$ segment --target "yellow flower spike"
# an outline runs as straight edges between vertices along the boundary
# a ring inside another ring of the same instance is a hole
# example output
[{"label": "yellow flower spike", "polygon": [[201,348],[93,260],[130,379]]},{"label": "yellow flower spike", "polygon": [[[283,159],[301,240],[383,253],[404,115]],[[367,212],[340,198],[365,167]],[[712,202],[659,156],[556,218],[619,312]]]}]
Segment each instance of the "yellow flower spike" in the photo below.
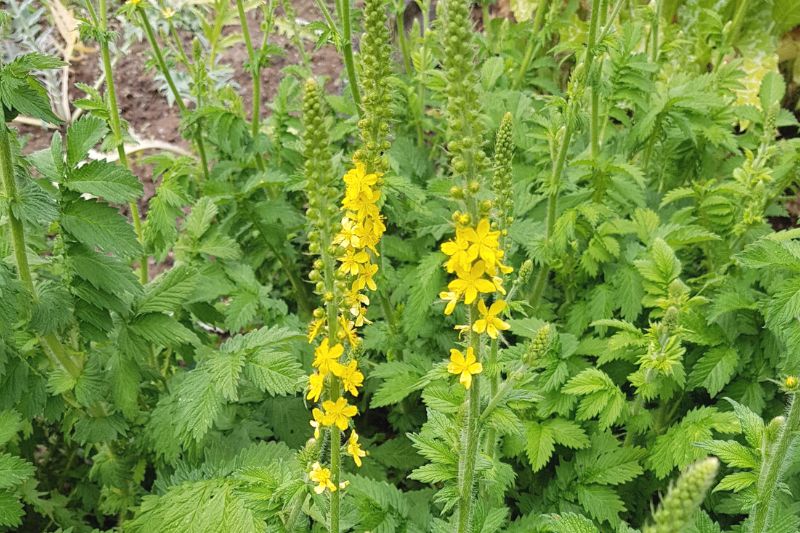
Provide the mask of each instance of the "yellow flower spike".
[{"label": "yellow flower spike", "polygon": [[449,291],[443,291],[439,293],[439,298],[447,302],[444,312],[445,315],[451,315],[455,308],[455,307],[461,296],[461,294],[457,292]]},{"label": "yellow flower spike", "polygon": [[498,337],[498,332],[510,329],[509,324],[498,318],[499,314],[503,312],[507,306],[506,302],[502,300],[495,301],[488,309],[483,299],[478,302],[478,310],[482,318],[475,321],[472,328],[477,333],[485,333],[494,340]]},{"label": "yellow flower spike", "polygon": [[338,361],[344,350],[342,345],[338,343],[332,347],[329,346],[329,342],[326,337],[315,350],[315,358],[312,364],[312,366],[319,369],[319,373],[324,376],[341,365]]},{"label": "yellow flower spike", "polygon": [[354,417],[357,413],[357,408],[349,404],[345,398],[340,397],[335,402],[328,400],[323,402],[322,406],[325,412],[322,421],[323,425],[328,426],[336,425],[341,431],[345,430],[348,426],[350,418]]},{"label": "yellow flower spike", "polygon": [[347,448],[347,453],[351,455],[357,467],[362,467],[362,462],[361,458],[366,456],[367,452],[361,448],[358,442],[359,437],[355,431],[351,431],[348,441]]},{"label": "yellow flower spike", "polygon": [[310,425],[314,428],[314,439],[319,440],[320,436],[320,429],[322,425],[323,416],[324,416],[321,410],[315,407],[312,411],[313,420],[310,421]]},{"label": "yellow flower spike", "polygon": [[307,394],[306,399],[310,400],[314,402],[318,402],[324,387],[325,375],[318,372],[309,375],[309,383],[308,385],[309,391]]},{"label": "yellow flower spike", "polygon": [[364,375],[359,371],[356,360],[352,360],[346,365],[341,365],[340,368],[333,373],[341,379],[344,389],[355,397],[358,397],[358,388],[363,386]]},{"label": "yellow flower spike", "polygon": [[318,485],[314,489],[315,493],[322,494],[326,489],[333,493],[338,489],[332,481],[330,469],[321,467],[320,463],[317,462],[312,465],[312,469],[309,476],[312,481]]},{"label": "yellow flower spike", "polygon": [[491,293],[497,290],[495,284],[490,280],[483,278],[485,271],[485,266],[483,261],[478,261],[468,270],[456,270],[457,278],[448,284],[448,290],[464,294],[464,298],[465,304],[469,305],[473,303],[477,297],[479,293]]},{"label": "yellow flower spike", "polygon": [[447,368],[448,372],[452,374],[460,375],[459,382],[467,389],[471,388],[472,380],[472,375],[476,375],[482,372],[483,368],[481,363],[477,362],[474,352],[473,347],[467,347],[466,356],[460,351],[456,349],[450,349],[450,362]]}]

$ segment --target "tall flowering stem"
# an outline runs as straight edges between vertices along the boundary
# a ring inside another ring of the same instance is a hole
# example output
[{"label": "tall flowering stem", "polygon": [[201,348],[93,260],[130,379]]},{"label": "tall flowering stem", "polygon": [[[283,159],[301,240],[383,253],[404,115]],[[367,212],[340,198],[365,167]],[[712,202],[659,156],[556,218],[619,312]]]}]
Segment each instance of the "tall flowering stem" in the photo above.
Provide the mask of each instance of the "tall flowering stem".
[{"label": "tall flowering stem", "polygon": [[[444,314],[451,315],[459,304],[466,307],[468,324],[456,326],[468,338],[465,350],[451,348],[448,372],[459,376],[459,381],[468,392],[464,407],[465,417],[461,430],[458,478],[457,531],[463,533],[471,531],[477,453],[480,440],[480,375],[483,371],[482,353],[486,338],[493,339],[509,326],[498,317],[505,309],[502,275],[512,270],[502,262],[504,254],[500,244],[500,231],[491,228],[490,215],[493,207],[492,192],[486,189],[483,183],[489,167],[489,160],[482,148],[482,128],[479,109],[474,105],[478,100],[475,78],[473,32],[468,2],[461,0],[447,0],[444,5],[444,46],[443,65],[447,81],[447,146],[454,185],[449,193],[459,206],[453,213],[455,237],[441,245],[442,250],[448,257],[444,268],[454,277],[440,297],[447,302]],[[495,301],[487,305],[489,297]]]}]

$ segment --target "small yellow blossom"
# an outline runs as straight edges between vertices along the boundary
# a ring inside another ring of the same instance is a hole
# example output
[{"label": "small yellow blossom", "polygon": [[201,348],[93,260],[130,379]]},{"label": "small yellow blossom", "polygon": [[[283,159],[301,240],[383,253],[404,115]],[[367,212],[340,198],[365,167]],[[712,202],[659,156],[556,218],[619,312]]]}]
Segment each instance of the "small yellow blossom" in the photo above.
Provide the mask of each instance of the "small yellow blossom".
[{"label": "small yellow blossom", "polygon": [[358,397],[358,388],[363,386],[364,375],[359,371],[356,360],[352,360],[346,365],[340,365],[340,368],[333,372],[334,374],[341,379],[344,389],[355,397]]},{"label": "small yellow blossom", "polygon": [[317,462],[312,465],[312,469],[310,473],[310,479],[318,485],[313,490],[318,494],[323,493],[326,489],[333,493],[338,489],[332,481],[330,469],[321,467],[321,465]]},{"label": "small yellow blossom", "polygon": [[322,424],[323,416],[324,416],[321,410],[315,407],[312,411],[313,420],[310,421],[310,425],[314,428],[314,438],[318,440],[320,437],[320,428]]},{"label": "small yellow blossom", "polygon": [[502,254],[498,254],[499,248],[499,231],[491,231],[490,223],[487,218],[483,218],[479,222],[476,228],[466,228],[464,232],[464,238],[469,244],[467,255],[470,261],[480,258],[484,260],[489,267],[492,267],[500,261],[498,256],[502,257]]},{"label": "small yellow blossom", "polygon": [[322,422],[324,426],[331,426],[335,424],[340,430],[345,430],[347,427],[351,418],[357,414],[357,408],[349,404],[345,398],[340,397],[335,402],[328,400],[322,403],[324,414]]},{"label": "small yellow blossom", "polygon": [[490,293],[495,292],[496,288],[495,284],[490,280],[483,278],[485,271],[485,266],[483,261],[478,261],[468,270],[456,269],[457,278],[448,284],[448,290],[464,294],[464,298],[465,304],[469,305],[473,303],[477,297],[479,293]]},{"label": "small yellow blossom", "polygon": [[333,243],[341,246],[345,248],[359,248],[361,241],[360,232],[361,234],[361,227],[355,222],[348,217],[344,217],[341,222],[341,228],[338,234],[334,238]]},{"label": "small yellow blossom", "polygon": [[377,291],[377,286],[373,278],[373,276],[378,272],[378,265],[371,263],[366,263],[361,269],[357,277],[353,283],[353,290],[362,290],[366,287],[373,291]]},{"label": "small yellow blossom", "polygon": [[461,295],[457,292],[447,291],[443,291],[439,293],[439,298],[447,302],[447,304],[444,311],[445,315],[450,315],[454,310],[456,305],[459,300]]},{"label": "small yellow blossom", "polygon": [[498,315],[504,311],[507,306],[506,302],[502,300],[495,301],[488,309],[483,299],[478,302],[478,310],[482,318],[475,321],[472,328],[477,333],[482,333],[486,332],[492,339],[496,339],[498,335],[498,331],[504,331],[510,329],[510,325],[498,318]]},{"label": "small yellow blossom", "polygon": [[441,251],[450,257],[445,264],[447,271],[451,273],[458,269],[468,269],[471,262],[469,258],[468,251],[470,247],[470,243],[466,240],[463,229],[457,228],[456,232],[456,236],[454,240],[444,242],[441,246]]},{"label": "small yellow blossom", "polygon": [[309,375],[309,386],[308,384],[309,391],[307,394],[306,398],[314,402],[318,402],[324,387],[325,376],[318,372]]},{"label": "small yellow blossom", "polygon": [[332,370],[341,366],[338,360],[343,353],[343,346],[338,343],[332,347],[329,346],[329,342],[326,337],[315,350],[315,358],[311,365],[319,369],[319,374],[326,375]]},{"label": "small yellow blossom", "polygon": [[366,456],[367,452],[361,448],[358,442],[358,436],[355,431],[351,431],[348,441],[347,448],[347,453],[351,455],[357,467],[362,467],[362,462],[361,458]]},{"label": "small yellow blossom", "polygon": [[322,329],[326,323],[326,318],[321,318],[312,321],[309,325],[307,336],[309,343],[312,343],[319,334]]},{"label": "small yellow blossom", "polygon": [[176,13],[175,10],[172,9],[168,7],[163,9],[162,10],[162,16],[167,20],[169,20],[173,18]]},{"label": "small yellow blossom", "polygon": [[355,251],[349,248],[340,259],[341,264],[339,267],[339,271],[349,275],[356,276],[362,271],[363,265],[369,262],[369,255],[363,251]]},{"label": "small yellow blossom", "polygon": [[346,340],[351,346],[357,346],[360,342],[354,322],[349,320],[344,316],[340,316],[338,320],[340,328],[337,333],[342,340]]},{"label": "small yellow blossom", "polygon": [[127,0],[127,2],[131,5],[136,7],[137,6],[141,3],[142,0]]},{"label": "small yellow blossom", "polygon": [[450,349],[450,362],[447,368],[448,372],[452,374],[460,374],[459,382],[467,389],[471,388],[472,381],[472,376],[481,373],[483,369],[482,364],[477,361],[472,347],[467,347],[466,358],[461,351],[454,349]]},{"label": "small yellow blossom", "polygon": [[784,383],[787,390],[792,391],[796,390],[800,384],[798,377],[790,375],[785,378]]}]

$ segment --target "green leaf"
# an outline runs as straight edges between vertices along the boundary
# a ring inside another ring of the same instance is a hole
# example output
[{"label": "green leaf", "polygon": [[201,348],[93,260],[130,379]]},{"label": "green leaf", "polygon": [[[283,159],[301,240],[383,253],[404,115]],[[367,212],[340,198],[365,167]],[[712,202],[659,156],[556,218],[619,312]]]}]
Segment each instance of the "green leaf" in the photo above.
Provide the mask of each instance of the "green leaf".
[{"label": "green leaf", "polygon": [[138,179],[127,169],[118,164],[114,164],[103,161],[93,161],[81,166],[70,173],[68,178],[64,183],[65,188],[80,193],[85,193],[100,197],[110,202],[119,203],[133,202],[142,195],[143,189]]},{"label": "green leaf", "polygon": [[779,72],[769,71],[764,76],[761,82],[760,91],[759,95],[762,108],[765,112],[775,107],[779,107],[786,91],[786,85],[782,76]]},{"label": "green leaf", "polygon": [[133,257],[142,252],[132,227],[120,214],[117,210],[103,203],[95,201],[76,201],[68,204],[62,215],[62,227],[75,239],[91,248],[97,247],[108,253],[115,253],[124,257]]},{"label": "green leaf", "polygon": [[[108,132],[108,128],[105,121],[99,118],[90,115],[86,115],[70,125],[66,134],[66,139],[67,163],[68,167],[73,168],[81,161],[87,157],[89,150],[104,138]],[[92,192],[90,191],[80,191],[83,192]]]},{"label": "green leaf", "polygon": [[293,356],[283,353],[276,353],[265,351],[255,355],[248,360],[244,370],[245,376],[262,390],[274,396],[293,393],[301,388],[301,381],[305,374],[300,364]]},{"label": "green leaf", "polygon": [[775,35],[781,35],[800,24],[800,4],[794,0],[774,0],[772,11],[773,19],[776,25]]},{"label": "green leaf", "polygon": [[717,346],[705,353],[695,364],[689,376],[689,387],[695,387],[703,386],[713,398],[726,386],[734,376],[739,360],[738,352],[735,348],[728,346]]},{"label": "green leaf", "polygon": [[152,312],[173,312],[180,308],[194,291],[197,284],[196,271],[191,267],[184,265],[173,268],[152,281],[147,287],[145,294],[137,306],[137,312],[141,314]]},{"label": "green leaf", "polygon": [[0,489],[7,489],[19,485],[33,475],[35,470],[33,465],[21,458],[5,453],[0,453]]},{"label": "green leaf", "polygon": [[621,414],[625,403],[625,397],[623,393],[608,375],[596,368],[587,368],[569,380],[562,388],[563,394],[582,396],[576,415],[577,420],[587,420],[599,415],[600,427],[604,429],[614,424]]},{"label": "green leaf", "polygon": [[4,410],[0,412],[0,446],[5,444],[15,437],[22,427],[22,419],[19,413],[13,410]]},{"label": "green leaf", "polygon": [[574,449],[581,449],[589,446],[590,442],[585,432],[578,423],[562,418],[556,418],[545,421],[545,423],[552,431],[555,442],[564,446]]},{"label": "green leaf", "polygon": [[724,462],[729,466],[742,469],[759,469],[760,457],[752,450],[735,441],[712,440],[704,443],[699,443],[698,446],[704,449]]},{"label": "green leaf", "polygon": [[597,485],[579,485],[577,488],[577,494],[578,500],[584,509],[595,519],[601,521],[606,521],[614,525],[619,521],[618,514],[626,510],[624,503],[613,488]]},{"label": "green leaf", "polygon": [[713,490],[713,492],[724,491],[731,491],[737,493],[749,487],[754,486],[757,481],[757,475],[753,472],[737,472],[724,476]]},{"label": "green leaf", "polygon": [[599,531],[592,521],[585,517],[574,513],[561,513],[548,516],[547,529],[553,533],[599,533]]},{"label": "green leaf", "polygon": [[25,513],[23,506],[18,496],[6,490],[0,490],[0,527],[16,527],[22,524],[21,520]]},{"label": "green leaf", "polygon": [[554,439],[553,429],[548,426],[534,421],[526,422],[526,440],[525,451],[535,473],[545,467],[554,452],[555,437]]},{"label": "green leaf", "polygon": [[176,347],[182,344],[200,344],[200,341],[196,334],[181,324],[173,317],[160,313],[147,313],[149,314],[140,315],[133,319],[129,325],[130,329],[138,335],[147,340],[165,346]]}]

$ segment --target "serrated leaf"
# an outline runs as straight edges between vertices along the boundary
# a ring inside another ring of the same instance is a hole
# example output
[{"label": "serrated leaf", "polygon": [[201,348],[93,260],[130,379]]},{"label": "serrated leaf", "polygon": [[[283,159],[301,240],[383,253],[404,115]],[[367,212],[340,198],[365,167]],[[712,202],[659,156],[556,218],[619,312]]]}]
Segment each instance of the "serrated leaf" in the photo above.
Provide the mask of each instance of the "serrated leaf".
[{"label": "serrated leaf", "polygon": [[0,490],[0,527],[18,527],[22,522],[21,520],[25,513],[23,506],[18,496],[6,490]]},{"label": "serrated leaf", "polygon": [[138,316],[131,321],[129,326],[132,331],[143,338],[155,343],[165,346],[177,347],[182,344],[199,344],[200,341],[196,334],[181,324],[173,317],[160,313],[150,313]]},{"label": "serrated leaf", "polygon": [[137,306],[137,312],[141,314],[152,312],[170,312],[175,311],[182,306],[195,289],[197,284],[196,270],[188,266],[177,266],[155,279],[149,284],[143,297]]},{"label": "serrated leaf", "polygon": [[135,201],[142,195],[143,189],[138,179],[127,169],[120,165],[97,160],[81,166],[70,173],[68,178],[64,183],[65,188],[80,193],[84,193],[103,198],[109,202],[122,203]]},{"label": "serrated leaf", "polygon": [[738,351],[734,348],[729,346],[718,346],[711,349],[702,356],[695,364],[689,376],[689,386],[694,387],[703,386],[709,393],[713,397],[717,395],[725,385],[727,385],[733,377],[739,361]]},{"label": "serrated leaf", "polygon": [[545,467],[554,452],[554,447],[555,441],[552,429],[546,425],[533,421],[526,423],[526,440],[525,451],[535,473]]},{"label": "serrated leaf", "polygon": [[104,138],[108,132],[108,128],[105,121],[99,118],[87,114],[71,124],[67,130],[66,138],[67,164],[70,168],[74,167],[82,160],[86,158],[88,151]]},{"label": "serrated leaf", "polygon": [[99,248],[105,252],[117,254],[124,257],[133,257],[140,253],[141,249],[132,227],[120,214],[117,210],[105,204],[95,201],[76,201],[68,204],[63,213],[61,221],[63,227],[73,238],[91,248]]},{"label": "serrated leaf", "polygon": [[259,388],[273,396],[293,393],[301,388],[301,379],[305,374],[299,362],[291,355],[279,353],[263,352],[251,357],[244,368],[244,374]]},{"label": "serrated leaf", "polygon": [[612,524],[616,524],[619,520],[618,514],[626,510],[624,503],[613,488],[596,485],[588,485],[590,486],[579,485],[577,489],[577,497],[582,506],[591,516],[600,521],[606,521]]},{"label": "serrated leaf", "polygon": [[35,470],[32,464],[19,457],[13,456],[7,453],[0,453],[0,489],[5,489],[13,487],[20,484],[32,476]]}]

